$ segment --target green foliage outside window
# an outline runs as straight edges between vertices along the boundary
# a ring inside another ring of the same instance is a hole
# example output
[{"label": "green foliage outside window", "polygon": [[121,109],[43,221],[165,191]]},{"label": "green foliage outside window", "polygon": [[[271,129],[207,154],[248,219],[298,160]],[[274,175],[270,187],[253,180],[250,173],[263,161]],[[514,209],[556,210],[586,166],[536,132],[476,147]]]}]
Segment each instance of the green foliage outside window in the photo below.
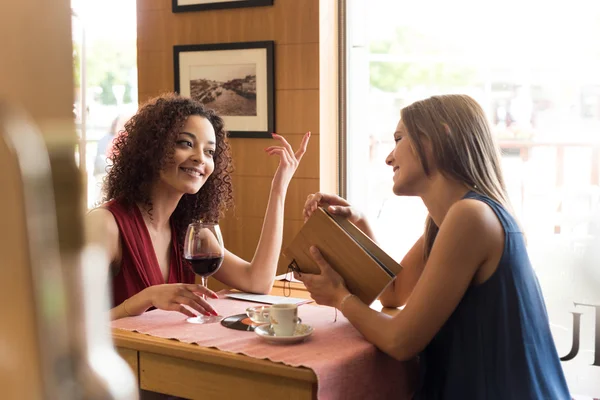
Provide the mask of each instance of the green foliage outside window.
[{"label": "green foliage outside window", "polygon": [[[388,40],[375,41],[371,43],[370,50],[371,54],[388,54],[406,58],[407,62],[391,61],[370,61],[370,74],[371,86],[386,92],[396,92],[403,88],[408,89],[419,86],[434,86],[440,88],[470,86],[478,83],[478,74],[476,68],[441,61],[449,54],[460,54],[461,49],[447,39],[429,34],[422,33],[411,27],[402,27],[397,29],[396,36]],[[428,61],[410,61],[411,58],[421,58]]]}]

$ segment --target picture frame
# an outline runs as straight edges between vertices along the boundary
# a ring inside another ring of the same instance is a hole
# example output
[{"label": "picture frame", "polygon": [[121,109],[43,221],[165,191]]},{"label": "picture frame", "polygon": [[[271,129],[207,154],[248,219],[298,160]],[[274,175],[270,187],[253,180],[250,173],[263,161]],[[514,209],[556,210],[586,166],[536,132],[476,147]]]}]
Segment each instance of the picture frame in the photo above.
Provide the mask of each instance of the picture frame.
[{"label": "picture frame", "polygon": [[190,45],[174,45],[174,86],[177,93],[197,99],[208,107],[214,109],[223,119],[230,138],[270,138],[275,127],[274,76],[274,41],[261,41],[259,42],[248,42]]},{"label": "picture frame", "polygon": [[275,0],[172,0],[172,9],[173,13],[204,11],[222,9],[227,9],[251,7],[272,6]]}]

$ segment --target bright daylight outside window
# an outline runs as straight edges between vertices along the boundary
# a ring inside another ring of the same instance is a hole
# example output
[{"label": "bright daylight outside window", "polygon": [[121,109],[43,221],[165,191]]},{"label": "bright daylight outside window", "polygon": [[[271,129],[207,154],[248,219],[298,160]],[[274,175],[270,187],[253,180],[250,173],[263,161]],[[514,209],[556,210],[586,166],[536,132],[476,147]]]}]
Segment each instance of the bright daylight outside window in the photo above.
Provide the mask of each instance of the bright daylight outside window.
[{"label": "bright daylight outside window", "polygon": [[114,137],[122,131],[124,122],[136,112],[137,105],[136,24],[136,0],[72,0],[73,20],[73,40],[75,87],[75,102],[74,109],[77,131],[80,139],[78,157],[80,163],[83,159],[87,184],[87,205],[90,209],[101,200],[101,188],[102,180],[106,173],[107,159],[110,154]]},{"label": "bright daylight outside window", "polygon": [[385,158],[394,147],[393,135],[401,108],[417,100],[438,94],[455,93],[468,94],[477,100],[485,109],[502,153],[502,163],[510,199],[527,237],[530,256],[543,290],[559,355],[566,359],[574,340],[573,313],[581,313],[581,335],[579,353],[562,363],[573,395],[600,396],[600,327],[600,320],[600,276],[598,260],[589,261],[589,246],[598,234],[592,222],[600,210],[600,43],[600,2],[592,0],[555,1],[525,0],[484,1],[474,0],[432,0],[413,2],[391,0],[348,0],[348,99],[347,192],[350,201],[368,214],[380,243],[389,254],[399,261],[423,231],[426,211],[419,198],[399,198],[392,194],[392,169],[385,164]]}]

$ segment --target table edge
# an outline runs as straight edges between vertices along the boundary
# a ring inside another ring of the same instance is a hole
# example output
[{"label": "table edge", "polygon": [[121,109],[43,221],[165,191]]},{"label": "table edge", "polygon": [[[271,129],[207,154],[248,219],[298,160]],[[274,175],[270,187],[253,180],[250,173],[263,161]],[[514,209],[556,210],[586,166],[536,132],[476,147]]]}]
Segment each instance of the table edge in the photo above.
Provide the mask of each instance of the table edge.
[{"label": "table edge", "polygon": [[174,339],[166,339],[116,328],[112,328],[112,335],[114,346],[138,351],[163,355],[177,358],[234,368],[271,375],[279,376],[312,383],[317,383],[317,377],[312,369],[305,367],[294,367],[266,359],[257,359],[242,354],[223,351],[216,348],[210,348],[202,347],[196,344],[182,342]]}]

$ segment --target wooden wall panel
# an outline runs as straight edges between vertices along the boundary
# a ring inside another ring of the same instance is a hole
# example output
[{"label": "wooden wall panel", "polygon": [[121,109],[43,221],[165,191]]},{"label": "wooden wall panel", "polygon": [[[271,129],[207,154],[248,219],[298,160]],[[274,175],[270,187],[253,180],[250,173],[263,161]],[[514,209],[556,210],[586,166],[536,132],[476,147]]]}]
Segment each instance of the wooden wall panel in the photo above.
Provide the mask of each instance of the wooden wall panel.
[{"label": "wooden wall panel", "polygon": [[[269,177],[242,176],[234,175],[232,180],[235,188],[235,215],[245,217],[260,217],[264,216],[269,194],[272,179]],[[289,186],[285,204],[285,219],[302,220],[302,208],[307,197],[311,193],[318,191],[319,185],[319,180],[314,178],[294,178]]]},{"label": "wooden wall panel", "polygon": [[[319,43],[319,28],[318,0],[276,0],[273,7],[262,7],[191,12],[172,14],[170,2],[164,0],[138,0],[138,51],[160,51],[173,44],[189,44],[276,40],[278,44],[307,43]],[[161,7],[161,3],[166,3],[166,7]]]},{"label": "wooden wall panel", "polygon": [[136,3],[138,14],[142,11],[149,10],[171,10],[171,2],[163,0],[137,0]]},{"label": "wooden wall panel", "polygon": [[275,53],[275,76],[278,89],[319,89],[319,45],[314,43],[305,43],[303,44],[294,44],[277,46]]},{"label": "wooden wall panel", "polygon": [[[243,141],[231,140],[232,155],[235,169],[234,175],[239,177],[246,176],[260,176],[272,178],[278,166],[279,161],[279,157],[275,156],[270,156],[265,153],[264,149],[273,145],[279,145],[279,142],[272,139],[257,139]],[[319,135],[312,134],[307,150],[295,174],[295,178],[313,178],[319,174]],[[294,150],[299,148],[302,139],[304,135],[295,135],[289,134],[284,136]]]},{"label": "wooden wall panel", "polygon": [[[58,42],[66,37],[71,37],[71,26],[69,2],[64,0],[49,2],[36,0],[23,2],[2,1],[0,11],[0,35],[2,39],[0,45],[0,98],[8,100],[24,108],[46,135],[46,126],[63,123],[63,117],[72,118],[73,91],[73,73],[72,42]],[[73,129],[68,135],[75,136]],[[58,136],[64,136],[61,131]]]},{"label": "wooden wall panel", "polygon": [[319,133],[319,93],[318,89],[308,89],[306,90],[277,90],[275,95],[276,103],[276,132],[283,135],[293,133],[303,133],[310,131],[314,134]]},{"label": "wooden wall panel", "polygon": [[[173,55],[173,50],[171,47],[170,51],[152,51],[138,52],[138,66],[144,65],[144,68],[138,68],[138,84],[140,92],[138,95],[139,101],[142,102],[149,98],[165,92],[172,92],[174,88]],[[144,93],[144,98],[141,97]]]},{"label": "wooden wall panel", "polygon": [[[222,222],[221,227],[225,233],[223,238],[225,245],[228,249],[235,248],[240,250],[236,254],[244,259],[250,261],[254,255],[260,232],[264,219],[261,217],[246,217],[230,216]],[[286,220],[284,227],[282,249],[285,249],[291,242],[304,223],[302,220]],[[280,257],[277,273],[280,274],[287,271],[287,262],[284,257]]]},{"label": "wooden wall panel", "polygon": [[[285,136],[294,148],[298,146],[304,133],[311,130],[312,136],[308,151],[290,185],[286,201],[284,233],[284,245],[293,238],[302,225],[302,207],[308,194],[319,190],[320,184],[322,125],[321,117],[320,62],[320,30],[322,1],[329,4],[330,0],[275,0],[274,6],[184,13],[171,13],[171,2],[164,0],[138,0],[138,81],[140,102],[164,92],[173,90],[173,45],[182,45],[273,40],[275,44],[275,78],[276,132]],[[253,139],[231,138],[235,170],[233,177],[235,206],[221,222],[226,247],[248,261],[252,258],[261,230],[272,178],[277,166],[277,158],[267,156],[263,149],[278,142],[271,139]],[[326,132],[327,136],[336,135],[335,130]],[[280,271],[284,266],[280,262]]]}]

